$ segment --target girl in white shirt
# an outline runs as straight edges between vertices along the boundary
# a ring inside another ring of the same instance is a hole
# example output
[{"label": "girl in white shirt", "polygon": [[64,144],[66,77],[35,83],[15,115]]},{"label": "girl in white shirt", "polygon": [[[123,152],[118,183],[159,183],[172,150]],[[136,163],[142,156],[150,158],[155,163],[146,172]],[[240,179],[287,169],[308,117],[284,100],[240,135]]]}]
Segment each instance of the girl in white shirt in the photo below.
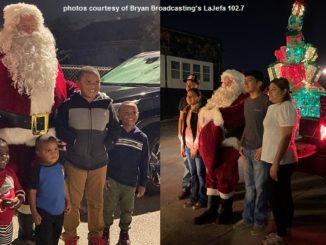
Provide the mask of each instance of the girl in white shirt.
[{"label": "girl in white shirt", "polygon": [[269,163],[270,168],[269,173],[269,177],[267,183],[267,192],[272,209],[277,229],[277,233],[271,233],[261,242],[266,245],[282,244],[287,234],[287,230],[292,226],[292,221],[294,212],[294,208],[291,187],[291,176],[295,168],[297,160],[297,156],[295,142],[295,132],[297,125],[297,112],[289,93],[290,89],[288,80],[284,78],[271,80],[269,88],[269,100],[274,104],[269,106],[266,116],[263,122],[264,129],[261,160]]}]

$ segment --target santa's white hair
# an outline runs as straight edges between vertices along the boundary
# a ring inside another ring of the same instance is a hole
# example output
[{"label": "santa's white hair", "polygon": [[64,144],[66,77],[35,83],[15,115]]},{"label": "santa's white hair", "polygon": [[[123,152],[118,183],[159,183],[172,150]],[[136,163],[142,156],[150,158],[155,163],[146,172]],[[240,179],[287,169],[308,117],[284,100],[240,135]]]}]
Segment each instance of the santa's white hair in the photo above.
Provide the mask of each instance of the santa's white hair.
[{"label": "santa's white hair", "polygon": [[36,20],[38,29],[44,26],[44,19],[42,14],[40,10],[35,5],[31,4],[19,3],[16,4],[10,4],[5,7],[3,11],[4,13],[4,29],[10,31],[12,31],[16,29],[16,27],[19,23],[22,16],[33,16]]},{"label": "santa's white hair", "polygon": [[[227,107],[231,105],[244,91],[244,82],[245,76],[241,73],[232,69],[230,69],[223,72],[221,76],[222,85],[213,93],[212,97],[208,100],[206,105],[201,109],[199,116],[201,126],[204,127],[209,121],[213,120],[214,124],[218,126],[222,126],[224,122],[221,114],[219,108]],[[226,86],[224,83],[227,76],[232,82],[230,86]]]},{"label": "santa's white hair", "polygon": [[[55,44],[55,40],[51,32],[44,25],[44,19],[41,12],[35,5],[22,3],[20,3],[7,5],[4,9],[4,27],[0,34],[0,53],[4,54],[2,61],[8,70],[13,81],[12,85],[17,89],[19,94],[26,94],[31,96],[40,92],[49,91],[53,91],[55,86],[55,82],[58,71],[58,64],[56,56]],[[30,34],[18,30],[17,27],[22,16],[33,16],[37,24],[36,31]]]}]

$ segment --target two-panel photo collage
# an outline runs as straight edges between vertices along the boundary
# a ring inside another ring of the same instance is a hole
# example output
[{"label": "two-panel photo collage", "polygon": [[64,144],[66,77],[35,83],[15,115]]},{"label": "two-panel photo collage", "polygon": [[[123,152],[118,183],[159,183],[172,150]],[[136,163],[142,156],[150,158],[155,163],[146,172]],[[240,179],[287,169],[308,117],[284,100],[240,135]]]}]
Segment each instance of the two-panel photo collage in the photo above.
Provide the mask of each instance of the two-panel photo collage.
[{"label": "two-panel photo collage", "polygon": [[0,245],[274,245],[325,245],[326,241],[326,41],[325,21],[326,1],[322,0],[54,0],[0,0]]}]

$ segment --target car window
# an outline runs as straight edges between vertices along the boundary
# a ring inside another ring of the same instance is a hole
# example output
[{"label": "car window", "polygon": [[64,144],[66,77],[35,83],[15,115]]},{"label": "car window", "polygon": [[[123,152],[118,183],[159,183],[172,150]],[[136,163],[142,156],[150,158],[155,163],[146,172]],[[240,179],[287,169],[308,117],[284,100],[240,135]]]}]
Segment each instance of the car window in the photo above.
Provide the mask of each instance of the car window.
[{"label": "car window", "polygon": [[131,58],[121,64],[112,70],[102,77],[102,83],[107,84],[142,84],[146,85],[151,84],[160,84],[160,52],[145,52],[147,53],[142,53]]}]

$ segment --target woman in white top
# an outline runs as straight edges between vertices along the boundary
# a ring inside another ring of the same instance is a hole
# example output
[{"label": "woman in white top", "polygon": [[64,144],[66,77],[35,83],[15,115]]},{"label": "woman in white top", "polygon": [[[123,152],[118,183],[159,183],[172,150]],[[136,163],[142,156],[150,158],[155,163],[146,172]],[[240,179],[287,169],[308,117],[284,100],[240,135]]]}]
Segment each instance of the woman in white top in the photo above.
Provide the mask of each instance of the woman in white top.
[{"label": "woman in white top", "polygon": [[266,184],[267,192],[272,209],[277,229],[277,233],[270,233],[261,243],[270,245],[273,244],[282,244],[287,234],[287,230],[292,226],[292,222],[294,210],[291,187],[291,176],[295,168],[297,160],[297,156],[295,142],[295,132],[297,125],[297,112],[289,93],[290,89],[288,80],[284,78],[271,80],[269,88],[269,99],[273,104],[269,106],[267,113],[263,122],[264,129],[261,160],[270,164],[269,177]]}]

